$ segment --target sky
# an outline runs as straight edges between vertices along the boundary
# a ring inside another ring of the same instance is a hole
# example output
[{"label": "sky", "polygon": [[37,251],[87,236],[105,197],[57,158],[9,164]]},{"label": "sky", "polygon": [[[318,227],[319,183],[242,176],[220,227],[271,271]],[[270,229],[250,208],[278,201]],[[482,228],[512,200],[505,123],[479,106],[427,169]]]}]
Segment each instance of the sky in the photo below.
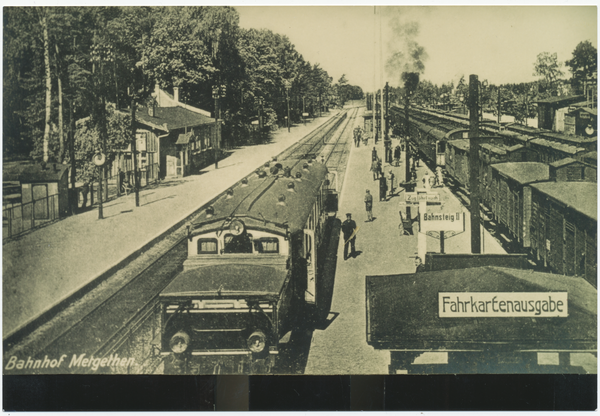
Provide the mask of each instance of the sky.
[{"label": "sky", "polygon": [[[589,6],[389,6],[381,7],[361,6],[234,6],[240,15],[240,26],[244,28],[268,29],[288,37],[300,54],[312,64],[319,63],[336,82],[344,73],[351,85],[358,85],[365,91],[373,91],[373,85],[381,85],[380,54],[385,62],[395,51],[406,50],[406,38],[423,47],[427,57],[423,59],[425,68],[421,77],[439,85],[451,81],[456,85],[462,74],[468,80],[470,74],[477,74],[480,80],[487,79],[490,84],[529,82],[535,80],[533,66],[538,54],[544,52],[557,53],[558,61],[563,63],[564,78],[570,78],[570,73],[564,65],[579,42],[589,40],[597,48],[597,7]],[[389,81],[390,85],[400,85],[399,73],[387,73],[384,68],[383,82]],[[400,23],[400,29],[411,28],[410,36],[395,34],[390,25],[392,19]]]}]

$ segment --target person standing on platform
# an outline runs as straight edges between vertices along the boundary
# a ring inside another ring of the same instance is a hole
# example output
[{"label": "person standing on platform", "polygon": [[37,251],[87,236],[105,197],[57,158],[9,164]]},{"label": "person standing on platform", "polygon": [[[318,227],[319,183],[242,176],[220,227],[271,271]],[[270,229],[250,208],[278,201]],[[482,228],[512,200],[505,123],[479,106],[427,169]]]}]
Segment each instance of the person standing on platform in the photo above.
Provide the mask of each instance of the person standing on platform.
[{"label": "person standing on platform", "polygon": [[380,177],[384,176],[382,168],[382,163],[381,159],[377,158],[377,166],[378,176]]},{"label": "person standing on platform", "polygon": [[347,219],[342,223],[342,231],[344,239],[344,260],[347,260],[348,256],[348,251],[349,245],[351,250],[350,256],[354,257],[356,253],[355,247],[356,233],[356,229],[357,227],[355,221],[352,220],[350,212],[346,214]]},{"label": "person standing on platform", "polygon": [[387,199],[386,195],[387,191],[387,181],[386,179],[382,174],[379,178],[379,200],[382,201],[386,201]]},{"label": "person standing on platform", "polygon": [[377,159],[374,159],[372,162],[370,170],[372,171],[373,175],[373,179],[374,181],[378,179],[379,177],[379,170],[378,163]]},{"label": "person standing on platform", "polygon": [[422,260],[421,258],[417,256],[415,259],[415,264],[416,268],[415,273],[425,272],[426,271],[425,266],[422,262]]},{"label": "person standing on platform", "polygon": [[390,198],[394,195],[395,183],[395,176],[392,170],[390,170],[387,177],[389,183],[388,184],[388,189]]},{"label": "person standing on platform", "polygon": [[423,184],[423,186],[425,189],[429,189],[430,187],[430,180],[429,171],[427,170],[424,175],[422,180]]},{"label": "person standing on platform", "polygon": [[[441,166],[438,166],[436,169],[436,186],[440,187],[444,187],[443,174]],[[484,184],[485,182],[485,177],[484,179]]]},{"label": "person standing on platform", "polygon": [[374,145],[372,152],[372,160],[376,160],[378,159],[377,152],[375,147]]},{"label": "person standing on platform", "polygon": [[366,194],[364,198],[365,205],[367,213],[368,220],[366,221],[370,222],[373,221],[372,207],[373,203],[373,199],[369,189],[366,189]]},{"label": "person standing on platform", "polygon": [[399,145],[397,145],[394,150],[394,163],[396,167],[399,166],[401,154],[401,149]]}]

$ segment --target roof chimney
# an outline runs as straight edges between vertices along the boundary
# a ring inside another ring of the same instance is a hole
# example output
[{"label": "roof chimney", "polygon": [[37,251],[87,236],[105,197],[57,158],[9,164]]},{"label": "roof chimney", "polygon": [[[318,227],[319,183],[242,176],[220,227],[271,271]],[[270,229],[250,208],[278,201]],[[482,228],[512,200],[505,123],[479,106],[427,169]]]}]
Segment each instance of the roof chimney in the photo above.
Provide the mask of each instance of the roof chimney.
[{"label": "roof chimney", "polygon": [[153,99],[152,101],[148,106],[148,115],[151,117],[155,117],[156,102]]},{"label": "roof chimney", "polygon": [[174,93],[174,100],[177,102],[179,102],[179,87],[173,87]]}]

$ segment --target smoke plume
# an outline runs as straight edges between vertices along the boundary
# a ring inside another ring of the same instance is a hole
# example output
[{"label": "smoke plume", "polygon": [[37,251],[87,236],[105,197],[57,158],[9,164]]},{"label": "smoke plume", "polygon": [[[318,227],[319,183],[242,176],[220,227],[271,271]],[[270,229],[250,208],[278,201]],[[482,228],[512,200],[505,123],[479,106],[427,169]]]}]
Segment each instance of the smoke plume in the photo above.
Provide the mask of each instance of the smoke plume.
[{"label": "smoke plume", "polygon": [[419,23],[408,19],[406,15],[401,12],[399,8],[387,8],[386,12],[390,15],[389,25],[391,32],[389,39],[388,45],[391,55],[387,60],[385,68],[388,77],[398,79],[404,73],[423,73],[425,68],[424,63],[428,56],[424,47],[419,45],[416,40],[419,33]]}]

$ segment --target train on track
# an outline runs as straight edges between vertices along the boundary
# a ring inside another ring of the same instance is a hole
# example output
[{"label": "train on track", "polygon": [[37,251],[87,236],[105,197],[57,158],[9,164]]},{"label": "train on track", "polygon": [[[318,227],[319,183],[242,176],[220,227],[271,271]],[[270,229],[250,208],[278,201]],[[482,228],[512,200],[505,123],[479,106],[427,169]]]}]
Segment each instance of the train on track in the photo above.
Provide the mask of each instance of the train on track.
[{"label": "train on track", "polygon": [[[479,127],[480,142],[478,176],[480,201],[485,225],[510,252],[528,253],[532,262],[542,270],[567,275],[581,275],[597,288],[596,184],[597,180],[597,138],[566,135],[523,126],[504,126],[486,122]],[[470,195],[468,121],[463,115],[438,112],[417,107],[410,109],[408,140],[414,152],[420,154],[432,168],[442,167],[445,174],[445,182],[467,206]],[[405,113],[401,107],[391,107],[390,112],[393,127],[397,131],[403,130]]]},{"label": "train on track", "polygon": [[311,158],[290,157],[284,160],[274,160],[240,182],[207,208],[203,216],[188,228],[188,256],[182,272],[159,294],[161,330],[160,350],[165,357],[164,373],[168,374],[271,373],[277,364],[281,341],[295,326],[316,316],[319,281],[323,266],[322,246],[327,237],[327,224],[337,211],[337,194],[334,179],[325,165]]},{"label": "train on track", "polygon": [[[590,158],[590,154],[597,159],[595,155],[597,148],[597,137],[572,136],[515,124],[509,125],[501,125],[489,120],[485,120],[480,123],[479,133],[481,137],[489,137],[484,143],[507,149],[519,146],[526,149],[528,156],[527,161],[551,163],[568,157],[584,161]],[[409,113],[410,128],[408,133],[413,144],[414,149],[419,151],[428,162],[437,166],[447,167],[449,163],[446,144],[454,140],[467,139],[470,121],[464,115],[448,113],[417,107],[411,107]],[[390,111],[391,122],[397,131],[403,131],[405,122],[405,113],[404,108],[397,106],[391,106]]]}]

